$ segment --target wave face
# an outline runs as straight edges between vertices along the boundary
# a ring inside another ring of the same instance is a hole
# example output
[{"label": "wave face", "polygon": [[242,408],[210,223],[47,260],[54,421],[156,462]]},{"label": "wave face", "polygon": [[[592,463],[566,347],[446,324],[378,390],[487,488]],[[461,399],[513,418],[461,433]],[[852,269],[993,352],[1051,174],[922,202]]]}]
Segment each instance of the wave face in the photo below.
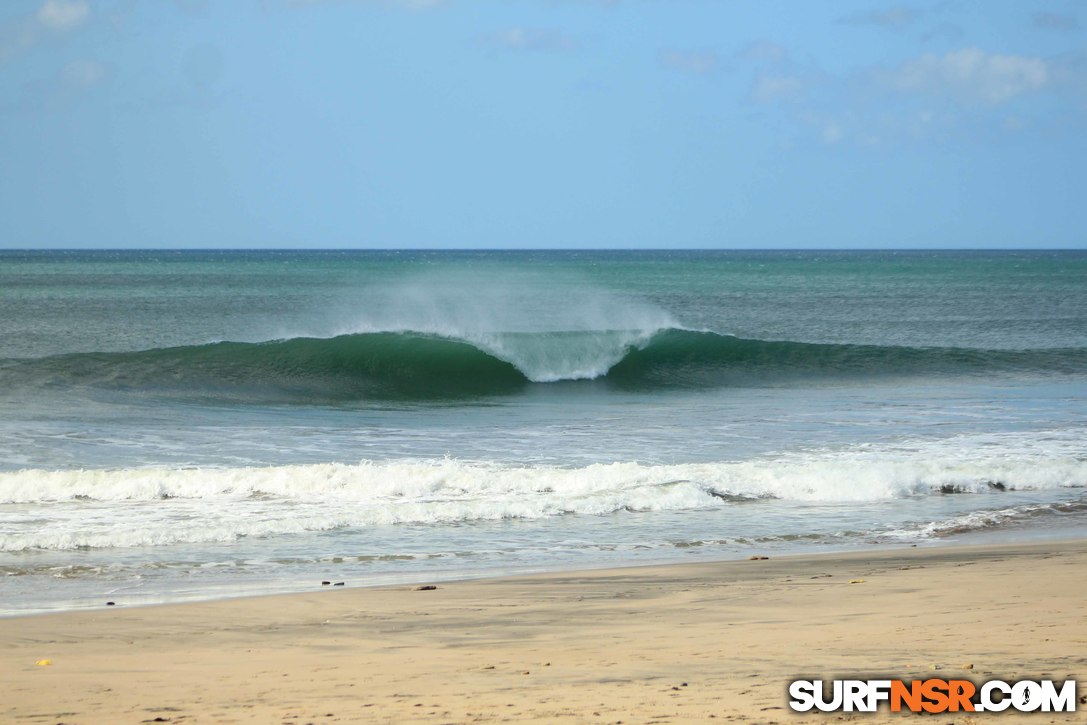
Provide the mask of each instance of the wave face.
[{"label": "wave face", "polygon": [[709,386],[815,377],[860,377],[873,375],[968,374],[1003,371],[1038,372],[1073,372],[1087,370],[1087,349],[1064,349],[1020,351],[814,343],[746,339],[704,331],[669,329],[658,332],[645,347],[633,350],[609,371],[608,378],[638,385],[670,385]]},{"label": "wave face", "polygon": [[770,500],[861,503],[950,494],[1006,495],[1010,491],[1040,491],[1087,486],[1087,462],[1074,457],[1034,455],[1010,460],[1001,456],[963,460],[917,455],[895,459],[868,454],[692,464],[653,465],[625,462],[571,468],[446,460],[419,460],[218,469],[28,470],[0,474],[0,505],[36,505],[34,511],[13,511],[0,530],[0,551],[120,547],[233,541],[242,538],[397,524],[436,524],[509,519],[541,519],[568,514],[599,515],[623,511],[673,511],[718,508]]},{"label": "wave face", "polygon": [[76,353],[11,364],[3,371],[6,377],[49,387],[79,384],[164,393],[178,392],[225,399],[279,400],[306,399],[331,400],[418,398],[513,393],[528,381],[515,366],[463,341],[426,335],[389,332],[346,335],[328,339],[300,338],[262,343],[227,342],[122,353]]},{"label": "wave face", "polygon": [[329,338],[297,338],[264,342],[226,342],[134,352],[74,353],[27,361],[9,361],[0,368],[0,383],[46,387],[85,385],[233,398],[304,400],[421,399],[507,395],[533,383],[553,383],[568,380],[599,380],[631,390],[783,384],[803,379],[891,375],[957,375],[1001,372],[1068,373],[1087,371],[1087,351],[1080,348],[1024,351],[849,345],[750,339],[669,327],[649,334],[640,330],[601,330],[597,332],[495,333],[465,339],[413,332],[360,333]]},{"label": "wave face", "polygon": [[297,338],[259,343],[228,342],[120,353],[79,353],[8,362],[0,368],[0,382],[49,387],[89,385],[163,393],[179,392],[227,399],[288,400],[431,399],[516,393],[532,383],[597,380],[628,390],[786,383],[816,378],[943,374],[948,375],[1000,372],[1081,372],[1087,370],[1087,350],[1079,348],[1021,351],[805,343],[746,339],[705,331],[669,328],[650,332],[636,330],[482,333],[464,339],[410,331],[357,333],[328,338]]}]

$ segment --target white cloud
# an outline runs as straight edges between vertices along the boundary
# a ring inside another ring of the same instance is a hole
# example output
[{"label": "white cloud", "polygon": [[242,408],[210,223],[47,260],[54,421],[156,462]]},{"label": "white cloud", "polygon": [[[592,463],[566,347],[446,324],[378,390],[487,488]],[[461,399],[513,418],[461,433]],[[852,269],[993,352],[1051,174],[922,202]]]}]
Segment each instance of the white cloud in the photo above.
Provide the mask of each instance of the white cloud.
[{"label": "white cloud", "polygon": [[827,79],[824,73],[813,63],[799,63],[792,59],[787,49],[770,41],[763,40],[748,46],[737,54],[737,58],[750,64],[753,72],[749,94],[749,99],[762,104],[784,103],[800,104],[809,99]]},{"label": "white cloud", "polygon": [[99,62],[86,59],[81,59],[70,62],[62,68],[59,77],[62,84],[66,87],[74,89],[87,89],[100,83],[106,78],[106,68]]},{"label": "white cloud", "polygon": [[763,72],[756,75],[754,79],[751,91],[752,98],[761,103],[771,103],[781,101],[799,101],[806,95],[808,86],[804,78],[796,75],[768,73]]},{"label": "white cloud", "polygon": [[541,28],[529,28],[516,26],[485,35],[482,39],[484,44],[503,49],[543,52],[562,52],[576,50],[579,45],[575,39],[557,30]]},{"label": "white cloud", "polygon": [[840,141],[843,136],[843,131],[840,125],[835,122],[831,121],[823,124],[821,137],[824,143],[828,144],[834,144]]},{"label": "white cloud", "polygon": [[964,138],[977,133],[1035,132],[1046,128],[1081,128],[1087,117],[1087,53],[1049,57],[992,52],[970,47],[941,54],[923,53],[892,67],[869,66],[838,74],[826,73],[813,63],[797,62],[783,49],[767,42],[738,53],[737,58],[746,61],[750,80],[748,100],[763,107],[768,118],[787,122],[779,127],[825,145],[882,146],[895,143]]},{"label": "white cloud", "polygon": [[941,56],[927,54],[907,62],[896,69],[879,75],[883,83],[896,91],[925,94],[946,95],[962,101],[978,101],[994,104],[1005,103],[1019,96],[1042,90],[1049,84],[1052,76],[1045,60],[1026,56],[991,54],[976,48],[965,48]]},{"label": "white cloud", "polygon": [[701,75],[710,73],[718,69],[719,59],[715,53],[708,51],[690,51],[668,50],[661,53],[659,57],[661,65],[667,69]]},{"label": "white cloud", "polygon": [[39,23],[49,29],[57,31],[67,31],[79,26],[86,21],[90,14],[90,7],[86,0],[46,0],[37,12],[36,17]]},{"label": "white cloud", "polygon": [[109,81],[108,68],[99,61],[84,58],[68,62],[51,76],[28,80],[22,84],[19,92],[0,102],[0,114],[46,114],[62,112],[77,104],[81,103]]},{"label": "white cloud", "polygon": [[902,6],[897,6],[881,10],[859,11],[841,19],[840,22],[850,25],[886,27],[896,29],[901,29],[919,19],[921,15],[921,11],[915,8]]},{"label": "white cloud", "polygon": [[789,55],[788,51],[782,46],[767,40],[761,40],[750,45],[739,53],[739,57],[744,60],[756,62],[773,63],[777,63],[782,62],[788,59]]},{"label": "white cloud", "polygon": [[12,17],[0,23],[0,63],[29,51],[40,42],[51,36],[58,37],[85,24],[90,15],[90,7],[86,0],[47,0],[34,12]]}]

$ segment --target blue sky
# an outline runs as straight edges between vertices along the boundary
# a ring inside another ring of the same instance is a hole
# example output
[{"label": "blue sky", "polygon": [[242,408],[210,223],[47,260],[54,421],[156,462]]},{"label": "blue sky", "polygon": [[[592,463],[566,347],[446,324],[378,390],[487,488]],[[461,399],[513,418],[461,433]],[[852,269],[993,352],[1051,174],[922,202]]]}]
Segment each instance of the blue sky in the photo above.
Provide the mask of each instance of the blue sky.
[{"label": "blue sky", "polygon": [[859,2],[680,0],[9,0],[0,5],[0,246],[11,248],[83,247],[496,248],[756,248],[1087,247],[1087,2]]}]

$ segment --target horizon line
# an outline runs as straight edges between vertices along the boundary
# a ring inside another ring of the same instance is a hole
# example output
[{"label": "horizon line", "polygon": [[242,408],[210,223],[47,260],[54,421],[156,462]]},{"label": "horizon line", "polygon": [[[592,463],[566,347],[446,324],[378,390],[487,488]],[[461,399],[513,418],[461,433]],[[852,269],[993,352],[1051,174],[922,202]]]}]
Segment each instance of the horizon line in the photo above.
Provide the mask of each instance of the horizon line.
[{"label": "horizon line", "polygon": [[491,252],[936,252],[940,251],[969,252],[1032,252],[1087,251],[1086,245],[1078,247],[807,247],[600,247],[360,247],[100,247],[0,247],[0,253],[11,252],[239,252]]}]

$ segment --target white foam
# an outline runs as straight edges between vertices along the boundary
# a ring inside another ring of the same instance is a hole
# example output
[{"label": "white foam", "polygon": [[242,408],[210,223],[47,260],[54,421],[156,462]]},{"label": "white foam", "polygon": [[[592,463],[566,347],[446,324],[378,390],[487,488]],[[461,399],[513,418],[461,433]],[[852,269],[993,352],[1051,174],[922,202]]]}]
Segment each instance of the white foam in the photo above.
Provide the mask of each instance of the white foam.
[{"label": "white foam", "polygon": [[927,523],[882,532],[881,536],[897,539],[921,539],[938,538],[1003,527],[1022,523],[1033,518],[1053,514],[1067,514],[1087,511],[1087,500],[1081,499],[1077,501],[1069,501],[1029,504],[1003,508],[978,510]]},{"label": "white foam", "polygon": [[820,501],[865,502],[932,494],[948,488],[963,492],[991,493],[996,482],[1010,489],[1046,489],[1087,485],[1087,462],[1063,449],[1079,444],[1067,440],[1060,444],[993,453],[987,456],[934,455],[939,446],[909,451],[811,452],[748,461],[659,465],[622,462],[581,467],[537,466],[525,467],[485,461],[419,460],[238,468],[87,470],[59,471],[27,470],[0,475],[0,551],[138,546],[223,541],[246,537],[405,523],[426,524],[510,518],[538,519],[565,514],[605,514],[621,510],[660,511],[704,508],[728,505],[720,496]]},{"label": "white foam", "polygon": [[516,334],[498,333],[473,335],[468,341],[488,353],[517,367],[530,381],[542,383],[564,380],[594,379],[603,376],[633,348],[644,346],[658,330],[618,330],[554,333]]}]

